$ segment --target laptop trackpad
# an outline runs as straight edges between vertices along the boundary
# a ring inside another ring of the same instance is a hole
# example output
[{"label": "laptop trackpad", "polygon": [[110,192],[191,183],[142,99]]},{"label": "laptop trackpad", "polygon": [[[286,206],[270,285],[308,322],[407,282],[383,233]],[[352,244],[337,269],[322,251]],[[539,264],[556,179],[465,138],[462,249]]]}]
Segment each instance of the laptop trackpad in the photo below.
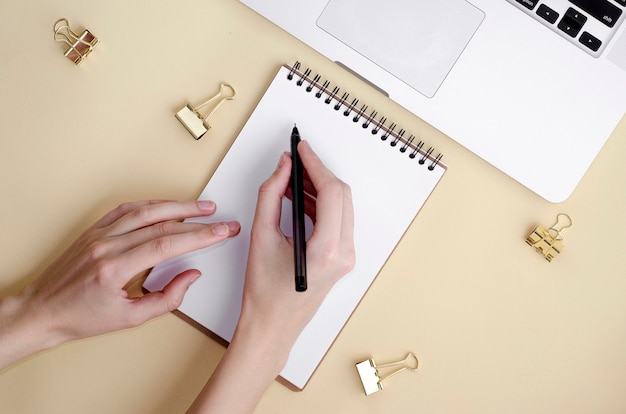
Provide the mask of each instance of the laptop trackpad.
[{"label": "laptop trackpad", "polygon": [[427,97],[433,97],[484,18],[484,13],[465,0],[387,0],[383,2],[376,0],[331,0],[317,20],[317,25],[325,31]]}]

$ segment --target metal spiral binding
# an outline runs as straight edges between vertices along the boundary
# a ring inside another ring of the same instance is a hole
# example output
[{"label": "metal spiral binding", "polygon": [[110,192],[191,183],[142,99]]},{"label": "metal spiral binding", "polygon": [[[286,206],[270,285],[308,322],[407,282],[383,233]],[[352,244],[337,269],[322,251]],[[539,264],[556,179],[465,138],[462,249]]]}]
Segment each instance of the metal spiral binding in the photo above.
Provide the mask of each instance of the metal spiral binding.
[{"label": "metal spiral binding", "polygon": [[396,132],[397,124],[393,122],[387,127],[388,118],[382,115],[378,118],[378,112],[372,109],[367,116],[368,106],[364,104],[359,107],[359,99],[355,98],[349,101],[350,93],[341,91],[339,87],[335,86],[331,89],[330,81],[326,80],[321,83],[321,77],[318,73],[311,79],[312,70],[308,67],[304,72],[300,72],[301,62],[296,62],[290,69],[286,79],[291,80],[298,78],[295,85],[300,86],[307,84],[305,89],[308,94],[316,90],[314,96],[319,99],[325,96],[324,103],[329,105],[336,101],[332,109],[339,111],[344,107],[343,116],[348,117],[353,114],[352,122],[357,123],[363,118],[362,129],[368,129],[372,125],[371,134],[376,135],[382,131],[380,139],[385,142],[391,137],[389,144],[393,147],[399,147],[399,151],[404,154],[410,150],[408,156],[412,159],[418,159],[419,165],[425,165],[429,159],[428,170],[434,170],[444,156],[440,153],[433,157],[434,148],[430,146],[427,150],[423,150],[425,143],[421,140],[415,142],[417,138],[414,134],[409,134],[408,138],[403,137],[408,133],[404,128]]}]

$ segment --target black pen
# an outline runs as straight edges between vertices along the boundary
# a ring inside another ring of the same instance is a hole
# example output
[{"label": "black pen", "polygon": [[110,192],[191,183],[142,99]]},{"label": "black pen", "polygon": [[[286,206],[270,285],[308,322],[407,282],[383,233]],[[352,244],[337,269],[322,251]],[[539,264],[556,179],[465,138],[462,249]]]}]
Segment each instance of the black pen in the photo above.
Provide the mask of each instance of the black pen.
[{"label": "black pen", "polygon": [[294,246],[294,262],[295,284],[296,291],[302,292],[307,290],[306,259],[306,248],[304,210],[303,166],[298,153],[297,147],[301,140],[298,130],[295,123],[291,135],[291,148],[292,160],[291,181],[292,203],[293,236]]}]

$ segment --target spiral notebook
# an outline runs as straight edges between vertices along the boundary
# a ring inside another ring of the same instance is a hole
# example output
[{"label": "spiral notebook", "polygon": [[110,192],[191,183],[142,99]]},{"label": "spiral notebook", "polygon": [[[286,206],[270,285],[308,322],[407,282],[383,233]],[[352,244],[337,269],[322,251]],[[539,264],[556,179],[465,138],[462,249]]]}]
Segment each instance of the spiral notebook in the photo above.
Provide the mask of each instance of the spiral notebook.
[{"label": "spiral notebook", "polygon": [[[323,162],[340,178],[351,186],[354,206],[356,263],[354,269],[334,286],[316,314],[299,337],[280,376],[282,382],[294,389],[303,389],[405,232],[445,172],[442,156],[424,141],[400,127],[309,69],[303,70],[298,64],[282,66],[198,199],[214,199],[219,210],[209,221],[238,220],[242,227],[240,235],[221,244],[184,255],[154,267],[143,286],[149,291],[160,290],[176,274],[190,268],[200,269],[203,275],[190,289],[178,311],[179,315],[199,328],[226,343],[231,340],[239,317],[250,233],[259,185],[274,171],[281,152],[289,150],[291,128],[296,123],[303,139],[308,140]],[[281,226],[287,235],[291,233],[291,212],[289,199],[284,199]]]}]

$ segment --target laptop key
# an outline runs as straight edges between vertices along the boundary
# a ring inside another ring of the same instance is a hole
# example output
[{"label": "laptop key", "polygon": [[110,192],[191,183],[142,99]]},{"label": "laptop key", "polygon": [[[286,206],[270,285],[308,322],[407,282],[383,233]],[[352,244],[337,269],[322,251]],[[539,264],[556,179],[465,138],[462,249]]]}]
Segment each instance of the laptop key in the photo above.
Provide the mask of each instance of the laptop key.
[{"label": "laptop key", "polygon": [[564,16],[558,24],[558,28],[562,30],[565,33],[572,37],[576,37],[582,28],[587,19],[587,17],[583,15],[579,12],[572,8],[569,8],[566,12]]},{"label": "laptop key", "polygon": [[533,10],[539,1],[540,0],[515,0],[519,3],[530,10]]},{"label": "laptop key", "polygon": [[[573,4],[579,7],[583,10],[609,27],[613,27],[620,17],[623,11],[618,7],[606,0],[568,0]],[[621,4],[626,4],[626,1],[620,1]]]},{"label": "laptop key", "polygon": [[590,49],[594,51],[598,50],[602,44],[600,40],[589,33],[585,31],[580,35],[579,42],[584,45]]},{"label": "laptop key", "polygon": [[537,15],[541,17],[550,23],[553,24],[558,20],[559,14],[555,11],[549,7],[544,4],[541,4],[537,10]]},{"label": "laptop key", "polygon": [[585,15],[578,11],[573,8],[568,8],[568,9],[565,14],[565,16],[579,24],[581,26],[587,21],[587,17]]}]

